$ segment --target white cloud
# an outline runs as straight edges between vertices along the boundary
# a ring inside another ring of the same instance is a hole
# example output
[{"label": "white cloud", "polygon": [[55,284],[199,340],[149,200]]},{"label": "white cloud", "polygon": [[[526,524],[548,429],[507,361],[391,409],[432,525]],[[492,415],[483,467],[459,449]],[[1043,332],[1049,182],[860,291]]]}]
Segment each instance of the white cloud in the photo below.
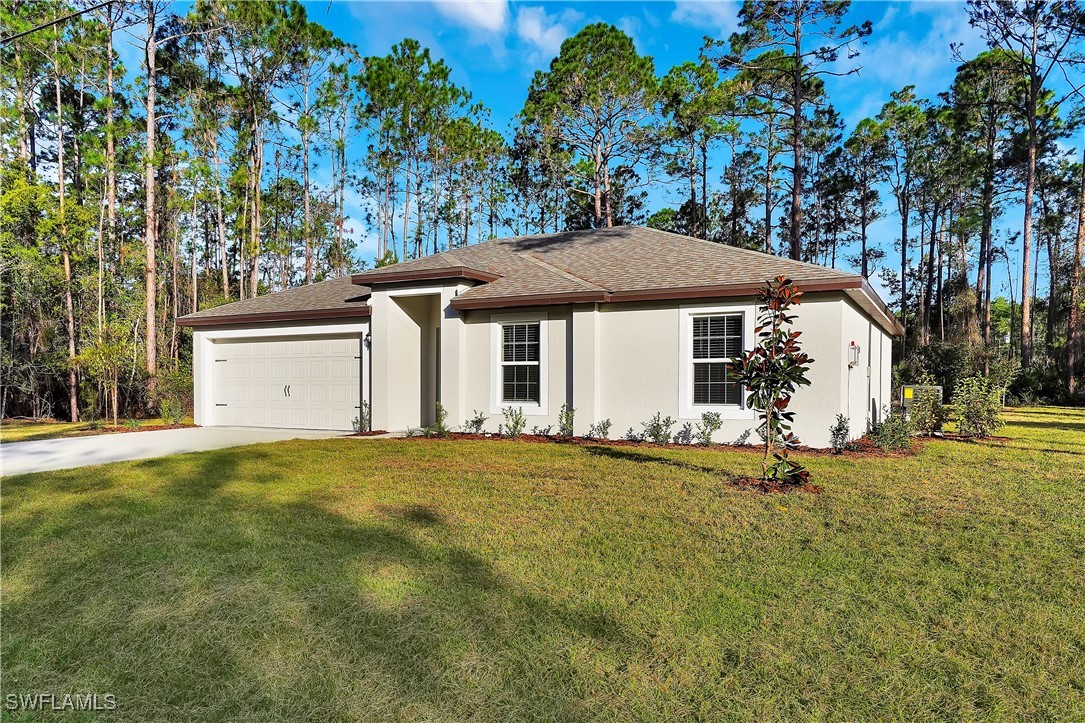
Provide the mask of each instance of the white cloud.
[{"label": "white cloud", "polygon": [[509,16],[509,6],[507,0],[439,0],[433,3],[438,12],[445,17],[457,23],[470,29],[491,32],[503,32],[506,28]]},{"label": "white cloud", "polygon": [[623,16],[616,23],[617,27],[632,38],[636,47],[640,50],[641,46],[640,39],[642,27],[642,23],[640,18],[636,16]]},{"label": "white cloud", "polygon": [[700,0],[696,1],[680,1],[675,3],[675,9],[671,12],[670,21],[701,28],[714,32],[718,39],[726,39],[739,29],[739,3],[734,0]]},{"label": "white cloud", "polygon": [[909,84],[915,84],[920,95],[938,93],[951,80],[956,67],[951,54],[951,44],[960,44],[959,51],[964,58],[971,58],[986,48],[981,33],[969,25],[967,11],[961,3],[915,3],[908,8],[911,16],[928,16],[930,25],[922,39],[906,29],[890,30],[908,25],[904,18],[899,17],[893,8],[887,11],[891,24],[883,20],[878,26],[885,26],[885,32],[875,34],[873,41],[861,50],[858,62],[862,67],[861,75],[867,78],[884,82],[894,90]]},{"label": "white cloud", "polygon": [[535,60],[547,59],[557,55],[563,41],[571,35],[570,25],[582,19],[584,15],[572,9],[566,9],[559,15],[549,15],[543,7],[521,7],[517,13],[516,26],[516,35],[524,42],[534,47],[538,56]]}]

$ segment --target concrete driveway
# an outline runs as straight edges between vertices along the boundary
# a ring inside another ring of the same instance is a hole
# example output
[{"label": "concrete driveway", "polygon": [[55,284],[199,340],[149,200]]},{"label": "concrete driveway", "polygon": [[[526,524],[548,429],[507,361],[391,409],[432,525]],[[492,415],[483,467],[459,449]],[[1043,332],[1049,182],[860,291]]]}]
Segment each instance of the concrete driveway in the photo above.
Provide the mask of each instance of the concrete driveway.
[{"label": "concrete driveway", "polygon": [[0,444],[0,474],[7,476],[35,472],[82,467],[120,461],[153,458],[188,452],[212,450],[230,447],[295,439],[320,439],[344,436],[345,432],[328,432],[324,431],[219,427],[206,427],[109,434],[79,437]]}]

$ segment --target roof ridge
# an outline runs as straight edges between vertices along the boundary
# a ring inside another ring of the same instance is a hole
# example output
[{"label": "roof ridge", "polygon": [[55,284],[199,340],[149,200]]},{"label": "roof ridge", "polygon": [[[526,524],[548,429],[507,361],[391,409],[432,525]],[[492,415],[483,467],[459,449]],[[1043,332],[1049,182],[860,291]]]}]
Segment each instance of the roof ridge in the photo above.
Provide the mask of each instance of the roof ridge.
[{"label": "roof ridge", "polygon": [[578,284],[593,291],[608,291],[603,287],[599,286],[567,270],[553,265],[549,263],[529,252],[515,253],[514,255],[524,258],[540,266],[546,270],[561,276],[566,279]]}]

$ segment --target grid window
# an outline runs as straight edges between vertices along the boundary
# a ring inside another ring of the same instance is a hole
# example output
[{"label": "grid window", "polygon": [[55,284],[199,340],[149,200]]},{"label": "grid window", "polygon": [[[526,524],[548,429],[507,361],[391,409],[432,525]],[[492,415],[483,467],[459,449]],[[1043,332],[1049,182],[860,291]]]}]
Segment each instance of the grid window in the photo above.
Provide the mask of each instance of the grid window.
[{"label": "grid window", "polygon": [[741,391],[738,382],[730,379],[728,359],[742,355],[742,315],[702,316],[693,318],[692,358],[693,366],[693,404],[714,405],[741,405]]},{"label": "grid window", "polygon": [[540,323],[511,323],[502,325],[502,402],[540,403]]}]

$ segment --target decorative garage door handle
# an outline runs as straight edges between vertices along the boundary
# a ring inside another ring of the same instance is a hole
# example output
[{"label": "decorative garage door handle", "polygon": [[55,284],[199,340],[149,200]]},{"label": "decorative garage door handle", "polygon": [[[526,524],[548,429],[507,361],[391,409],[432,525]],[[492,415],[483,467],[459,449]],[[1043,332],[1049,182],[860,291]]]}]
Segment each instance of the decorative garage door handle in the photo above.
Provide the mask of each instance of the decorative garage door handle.
[{"label": "decorative garage door handle", "polygon": [[290,394],[290,385],[284,385],[284,396],[289,398]]}]

